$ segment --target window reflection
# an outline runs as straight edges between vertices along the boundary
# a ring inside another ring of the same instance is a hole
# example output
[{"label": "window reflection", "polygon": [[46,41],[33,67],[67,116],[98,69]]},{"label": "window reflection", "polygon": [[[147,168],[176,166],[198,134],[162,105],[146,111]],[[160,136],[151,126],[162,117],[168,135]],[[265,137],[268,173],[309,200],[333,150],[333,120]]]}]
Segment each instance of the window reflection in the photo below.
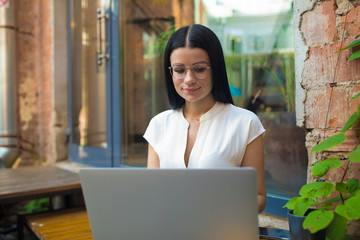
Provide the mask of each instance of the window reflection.
[{"label": "window reflection", "polygon": [[72,114],[73,132],[72,130],[73,143],[84,146],[103,148],[107,148],[106,115],[106,64],[98,65],[96,56],[98,43],[105,44],[105,34],[99,35],[99,28],[101,23],[105,27],[105,22],[99,22],[96,18],[97,10],[99,6],[103,6],[96,0],[71,1],[72,9],[71,15],[72,39],[72,67],[71,71],[72,75]]},{"label": "window reflection", "polygon": [[307,154],[305,146],[305,134],[304,130],[296,126],[295,115],[295,84],[294,61],[294,34],[292,0],[257,0],[253,1],[233,0],[200,0],[195,2],[195,19],[200,23],[208,26],[215,31],[221,41],[225,56],[231,92],[236,105],[251,110],[258,115],[267,131],[265,135],[265,160],[267,192],[287,196],[297,194],[300,187],[306,182]]},{"label": "window reflection", "polygon": [[151,118],[157,114],[169,108],[165,86],[162,51],[163,52],[168,38],[173,32],[175,27],[194,23],[193,18],[193,1],[188,1],[127,0],[129,1],[121,1],[120,9],[124,9],[120,17],[121,46],[120,47],[122,55],[120,60],[122,94],[121,105],[121,109],[122,123],[121,121],[122,161],[122,165],[142,166],[146,166],[147,150],[147,143],[142,137]]},{"label": "window reflection", "polygon": [[249,109],[257,114],[267,130],[265,137],[265,151],[266,179],[268,192],[287,196],[296,194],[300,186],[306,182],[307,156],[305,145],[305,134],[303,129],[296,127],[295,114],[294,41],[293,10],[291,0],[197,0],[169,1],[147,0],[129,0],[120,2],[121,7],[120,20],[121,59],[120,64],[122,97],[121,101],[122,121],[122,164],[141,166],[146,166],[147,145],[142,136],[151,117],[168,108],[163,76],[161,49],[165,46],[167,38],[175,28],[195,23],[199,23],[210,27],[220,39],[225,55],[231,92],[236,105]]}]

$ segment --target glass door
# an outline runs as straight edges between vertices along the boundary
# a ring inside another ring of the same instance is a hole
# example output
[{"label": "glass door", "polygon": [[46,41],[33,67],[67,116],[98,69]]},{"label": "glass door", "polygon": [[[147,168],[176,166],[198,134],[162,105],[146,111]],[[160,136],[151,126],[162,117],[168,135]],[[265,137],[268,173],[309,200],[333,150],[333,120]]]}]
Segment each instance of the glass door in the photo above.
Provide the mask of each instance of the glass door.
[{"label": "glass door", "polygon": [[70,77],[69,87],[70,93],[69,119],[70,133],[70,157],[74,161],[88,165],[101,166],[112,166],[114,161],[112,150],[112,118],[113,112],[112,105],[111,76],[110,35],[110,0],[69,0],[70,26]]}]

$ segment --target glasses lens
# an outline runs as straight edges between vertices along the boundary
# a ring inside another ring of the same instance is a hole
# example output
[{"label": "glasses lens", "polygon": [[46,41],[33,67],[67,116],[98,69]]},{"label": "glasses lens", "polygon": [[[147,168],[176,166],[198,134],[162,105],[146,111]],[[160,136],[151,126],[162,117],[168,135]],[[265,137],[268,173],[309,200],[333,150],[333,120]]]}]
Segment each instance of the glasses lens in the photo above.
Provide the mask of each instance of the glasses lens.
[{"label": "glasses lens", "polygon": [[185,77],[186,68],[184,67],[178,66],[174,66],[173,68],[172,66],[172,71],[173,77],[177,79],[181,79]]},{"label": "glasses lens", "polygon": [[206,64],[201,64],[193,66],[192,71],[194,75],[196,78],[201,79],[205,78],[207,73],[208,68]]},{"label": "glasses lens", "polygon": [[[205,64],[197,64],[199,65],[194,65],[191,69],[192,72],[196,79],[204,79],[206,76],[207,74],[207,70],[210,68]],[[170,67],[170,72],[175,79],[182,79],[185,77],[187,68],[183,66],[172,66],[174,67]]]}]

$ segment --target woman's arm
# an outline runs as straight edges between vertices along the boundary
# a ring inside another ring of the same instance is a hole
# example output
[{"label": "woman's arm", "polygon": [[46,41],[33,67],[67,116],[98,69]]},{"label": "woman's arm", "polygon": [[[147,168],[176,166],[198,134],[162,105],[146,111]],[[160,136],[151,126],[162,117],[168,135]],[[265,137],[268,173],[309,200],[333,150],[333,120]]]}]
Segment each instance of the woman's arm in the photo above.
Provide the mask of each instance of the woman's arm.
[{"label": "woman's arm", "polygon": [[147,164],[147,168],[160,168],[160,163],[159,158],[157,154],[153,148],[149,143],[148,145],[148,155]]},{"label": "woman's arm", "polygon": [[246,149],[241,166],[244,167],[251,167],[255,169],[257,173],[258,200],[258,205],[259,213],[263,211],[265,209],[266,201],[266,189],[265,184],[264,161],[264,152],[263,139],[263,135],[261,135],[254,140],[249,144],[247,145]]}]

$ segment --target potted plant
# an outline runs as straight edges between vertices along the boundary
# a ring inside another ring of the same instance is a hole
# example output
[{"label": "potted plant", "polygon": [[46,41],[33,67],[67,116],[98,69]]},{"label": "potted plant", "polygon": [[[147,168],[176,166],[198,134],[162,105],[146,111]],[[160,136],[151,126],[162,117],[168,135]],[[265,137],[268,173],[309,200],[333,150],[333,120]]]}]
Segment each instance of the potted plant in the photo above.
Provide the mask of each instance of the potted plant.
[{"label": "potted plant", "polygon": [[[285,207],[289,208],[289,219],[292,215],[299,216],[303,216],[302,228],[313,234],[322,230],[326,232],[326,239],[347,239],[346,231],[348,221],[360,219],[360,185],[358,180],[353,178],[346,179],[345,176],[351,168],[352,163],[360,162],[360,145],[358,145],[355,150],[351,152],[348,158],[345,162],[337,158],[331,158],[323,160],[315,164],[312,168],[312,172],[314,176],[319,178],[319,181],[306,184],[299,191],[299,197],[295,197],[289,200]],[[360,117],[360,103],[357,110],[348,120],[340,133],[331,136],[315,146],[311,151],[318,152],[326,150],[338,145],[346,141],[345,133],[355,124]],[[346,169],[341,181],[333,183],[320,180],[328,172],[336,169],[344,165]],[[360,38],[349,44],[348,46],[338,51],[342,51],[359,46],[360,46]],[[349,61],[360,57],[360,50],[356,49],[348,60]],[[360,93],[357,93],[351,100],[360,97]],[[309,239],[319,239],[318,235],[317,237],[307,238]],[[292,228],[290,225],[290,232],[292,232]],[[305,239],[304,236],[298,239]]]}]

